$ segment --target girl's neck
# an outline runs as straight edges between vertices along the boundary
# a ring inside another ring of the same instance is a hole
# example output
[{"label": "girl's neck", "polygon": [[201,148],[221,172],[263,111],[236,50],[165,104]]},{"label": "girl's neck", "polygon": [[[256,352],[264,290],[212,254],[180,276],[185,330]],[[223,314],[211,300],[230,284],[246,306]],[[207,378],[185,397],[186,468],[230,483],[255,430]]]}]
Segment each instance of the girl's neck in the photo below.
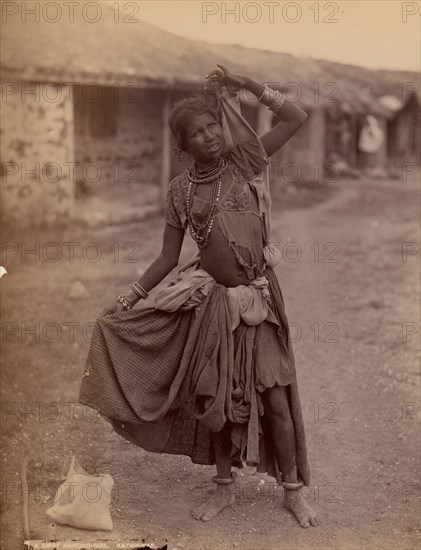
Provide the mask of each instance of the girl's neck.
[{"label": "girl's neck", "polygon": [[204,170],[220,163],[221,161],[222,156],[221,156],[216,159],[211,160],[206,162],[204,161],[194,159],[194,160],[196,167],[200,169],[200,170]]},{"label": "girl's neck", "polygon": [[216,160],[205,163],[199,163],[195,161],[195,167],[201,171],[206,171],[210,169],[212,169],[220,165],[220,159],[216,159]]},{"label": "girl's neck", "polygon": [[200,170],[205,170],[203,169],[209,168],[214,165],[218,163],[216,162],[220,162],[218,158],[217,161],[214,160],[206,162],[194,160],[196,161],[194,161],[196,165]]}]

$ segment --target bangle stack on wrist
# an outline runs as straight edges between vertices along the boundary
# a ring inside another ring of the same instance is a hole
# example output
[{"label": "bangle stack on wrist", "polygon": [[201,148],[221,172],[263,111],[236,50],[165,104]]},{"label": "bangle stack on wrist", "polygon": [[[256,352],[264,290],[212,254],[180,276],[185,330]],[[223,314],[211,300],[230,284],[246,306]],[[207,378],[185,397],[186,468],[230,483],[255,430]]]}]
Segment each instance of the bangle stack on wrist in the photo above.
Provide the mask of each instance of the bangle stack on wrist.
[{"label": "bangle stack on wrist", "polygon": [[135,304],[141,299],[146,299],[148,296],[148,292],[137,282],[131,284],[126,294],[118,296],[117,301],[123,304],[124,308],[127,310],[132,309]]},{"label": "bangle stack on wrist", "polygon": [[122,304],[126,310],[132,309],[132,305],[129,303],[124,295],[119,295],[117,299],[118,302],[122,303]]},{"label": "bangle stack on wrist", "polygon": [[147,299],[148,295],[148,292],[137,282],[135,282],[130,285],[131,290],[140,298],[138,299]]},{"label": "bangle stack on wrist", "polygon": [[285,102],[285,96],[278,91],[270,88],[265,84],[264,88],[265,88],[262,94],[258,100],[263,101],[265,105],[267,105],[272,112],[277,115],[279,114]]}]

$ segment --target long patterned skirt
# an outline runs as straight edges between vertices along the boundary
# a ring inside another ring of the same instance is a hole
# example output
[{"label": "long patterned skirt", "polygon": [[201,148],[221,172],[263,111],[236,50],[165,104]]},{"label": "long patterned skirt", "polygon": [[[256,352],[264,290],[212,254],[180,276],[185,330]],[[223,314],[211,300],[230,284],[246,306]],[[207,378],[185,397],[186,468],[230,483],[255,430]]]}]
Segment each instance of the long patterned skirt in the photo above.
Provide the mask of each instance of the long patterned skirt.
[{"label": "long patterned skirt", "polygon": [[215,284],[199,308],[183,311],[168,312],[149,307],[129,310],[99,318],[95,321],[78,401],[95,409],[110,422],[119,435],[148,451],[190,456],[194,463],[211,465],[215,462],[212,434],[230,422],[232,466],[242,467],[245,463],[257,466],[258,472],[266,472],[279,480],[282,474],[278,468],[271,434],[261,399],[262,392],[275,386],[286,386],[291,416],[295,432],[297,472],[306,486],[310,483],[304,427],[296,377],[294,358],[282,294],[274,271],[269,267],[265,273],[269,283],[271,319],[254,326],[242,322],[234,330],[230,329],[227,289],[223,285]]}]

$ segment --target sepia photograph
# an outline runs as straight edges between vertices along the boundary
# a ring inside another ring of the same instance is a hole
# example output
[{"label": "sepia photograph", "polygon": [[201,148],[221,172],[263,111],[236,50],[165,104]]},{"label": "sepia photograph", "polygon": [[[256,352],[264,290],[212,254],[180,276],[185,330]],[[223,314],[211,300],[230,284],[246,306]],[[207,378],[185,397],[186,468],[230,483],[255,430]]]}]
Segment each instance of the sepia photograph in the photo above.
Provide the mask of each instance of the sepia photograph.
[{"label": "sepia photograph", "polygon": [[0,66],[1,244],[0,277],[1,351],[0,550],[416,550],[421,544],[420,321],[421,1],[383,0],[210,1],[194,0],[0,0]]}]

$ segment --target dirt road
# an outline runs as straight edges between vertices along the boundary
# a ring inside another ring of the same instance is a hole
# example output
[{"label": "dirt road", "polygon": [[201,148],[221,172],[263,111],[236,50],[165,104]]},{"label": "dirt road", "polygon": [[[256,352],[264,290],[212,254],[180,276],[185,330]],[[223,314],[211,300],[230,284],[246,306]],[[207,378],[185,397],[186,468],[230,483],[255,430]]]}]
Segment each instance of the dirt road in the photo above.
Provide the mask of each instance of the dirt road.
[{"label": "dirt road", "polygon": [[[410,549],[418,547],[420,498],[419,471],[419,260],[418,193],[416,184],[387,180],[345,181],[326,192],[326,199],[310,207],[286,208],[296,199],[277,197],[273,214],[273,241],[278,241],[284,256],[277,272],[284,295],[293,338],[312,472],[312,486],[306,490],[307,498],[320,512],[324,525],[315,529],[302,530],[281,506],[282,493],[269,479],[248,469],[238,472],[237,503],[206,525],[192,520],[189,509],[200,504],[210,489],[213,468],[193,465],[187,457],[153,455],[131,445],[114,434],[108,424],[75,403],[89,342],[89,324],[101,309],[148,265],[158,251],[163,224],[158,219],[94,232],[83,225],[56,235],[29,233],[10,245],[2,263],[10,272],[1,280],[4,351],[2,355],[2,482],[2,550],[22,548],[21,507],[19,471],[23,455],[29,452],[30,524],[33,539],[66,539],[139,538],[159,546],[167,541],[170,548],[208,549],[248,548],[253,549]],[[112,502],[113,532],[108,535],[52,525],[44,513],[51,505],[67,459],[74,454],[89,472],[111,473],[116,483]],[[25,242],[33,247],[39,241],[40,250],[22,257]],[[189,243],[183,252],[183,259],[192,255],[193,245]]]}]

